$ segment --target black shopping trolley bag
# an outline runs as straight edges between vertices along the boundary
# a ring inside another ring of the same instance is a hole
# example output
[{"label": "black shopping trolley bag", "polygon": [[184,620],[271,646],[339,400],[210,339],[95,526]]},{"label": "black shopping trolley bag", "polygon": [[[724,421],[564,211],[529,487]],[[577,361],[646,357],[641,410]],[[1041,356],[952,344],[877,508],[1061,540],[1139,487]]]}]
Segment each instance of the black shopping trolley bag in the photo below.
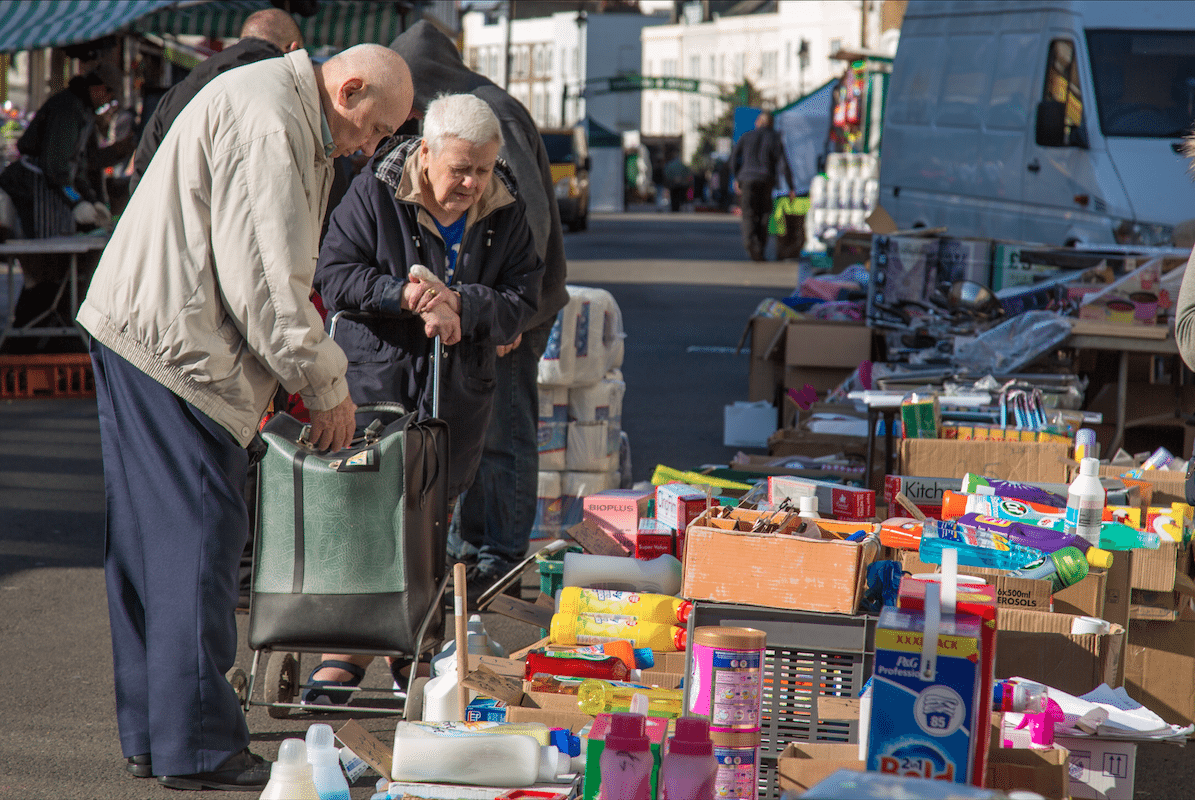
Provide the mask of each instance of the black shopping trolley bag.
[{"label": "black shopping trolley bag", "polygon": [[[357,423],[370,422],[350,447],[335,453],[321,453],[305,443],[305,425],[286,414],[275,415],[261,431],[268,448],[260,464],[255,558],[248,638],[251,649],[291,649],[310,652],[395,652],[413,655],[421,622],[432,610],[445,565],[448,465],[448,430],[441,420],[418,421],[395,403],[359,406]],[[437,602],[430,630],[442,628],[442,610]]]}]

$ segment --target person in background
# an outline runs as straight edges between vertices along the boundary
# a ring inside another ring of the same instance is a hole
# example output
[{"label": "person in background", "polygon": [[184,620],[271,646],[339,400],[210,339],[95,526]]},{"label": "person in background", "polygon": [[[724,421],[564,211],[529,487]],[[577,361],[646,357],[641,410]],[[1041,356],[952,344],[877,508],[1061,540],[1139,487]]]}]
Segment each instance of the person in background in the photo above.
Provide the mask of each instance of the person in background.
[{"label": "person in background", "polygon": [[741,198],[742,217],[741,222],[744,247],[752,261],[764,261],[768,235],[768,224],[773,208],[773,192],[776,186],[778,173],[782,172],[791,197],[795,197],[792,175],[780,135],[774,128],[772,112],[765,110],[757,116],[754,129],[745,133],[735,145],[730,161],[736,192]]},{"label": "person in background", "polygon": [[248,16],[242,26],[238,42],[201,62],[181,81],[173,86],[163,95],[146,124],[133,158],[133,173],[130,179],[129,192],[135,190],[151,159],[174,120],[191,99],[212,79],[227,70],[272,57],[278,57],[303,47],[303,37],[292,16],[282,9],[270,8],[258,11]]},{"label": "person in background", "polygon": [[538,307],[512,345],[498,348],[494,407],[475,480],[462,496],[457,513],[452,517],[448,547],[450,561],[467,563],[468,593],[473,600],[525,557],[535,517],[538,491],[538,364],[558,312],[568,301],[563,233],[547,153],[537,127],[524,106],[490,80],[466,67],[453,41],[428,21],[419,21],[389,45],[410,64],[415,82],[414,112],[421,113],[438,93],[469,93],[486,101],[498,119],[503,137],[499,155],[512,170],[544,270]]},{"label": "person in background", "polygon": [[243,491],[257,427],[278,385],[301,394],[312,415],[310,441],[318,450],[342,449],[353,437],[355,407],[348,394],[345,353],[328,336],[309,297],[334,156],[372,151],[408,119],[412,92],[409,71],[401,58],[381,45],[358,45],[316,66],[302,49],[226,72],[209,82],[182,111],[165,135],[109,242],[77,319],[91,335],[107,502],[105,562],[120,739],[129,772],[176,789],[258,790],[269,781],[270,765],[249,750],[248,727],[237,695],[225,677],[236,656],[237,566],[247,537],[248,517]]},{"label": "person in background", "polygon": [[665,165],[664,174],[669,193],[671,211],[675,213],[680,211],[687,197],[688,192],[693,180],[693,173],[684,163],[679,153]]},{"label": "person in background", "polygon": [[[439,96],[426,107],[423,139],[389,140],[354,182],[334,214],[316,266],[315,285],[331,315],[343,310],[366,313],[340,319],[336,335],[349,360],[347,378],[354,403],[397,402],[425,418],[431,415],[433,340],[438,335],[443,343],[440,416],[449,426],[448,496],[455,498],[473,482],[495,399],[497,348],[514,342],[537,310],[543,269],[511,172],[497,158],[503,140],[497,119],[487,103],[470,93]],[[347,703],[352,693],[334,688],[359,686],[372,657],[327,653],[310,677],[302,702],[322,705]],[[417,263],[432,271],[436,280],[421,280],[409,272]],[[404,663],[392,659],[390,672],[399,684]]]},{"label": "person in background", "polygon": [[[92,184],[89,157],[96,157],[96,110],[112,102],[121,86],[123,74],[111,63],[101,62],[89,71],[71,78],[66,88],[52,96],[40,107],[16,145],[22,157],[0,173],[0,188],[9,195],[16,209],[24,238],[47,238],[65,236],[109,225],[112,217],[97,186]],[[57,289],[69,266],[69,258],[58,254],[24,256],[21,260],[23,286],[14,309],[14,325],[21,326],[41,315],[54,301]]]}]

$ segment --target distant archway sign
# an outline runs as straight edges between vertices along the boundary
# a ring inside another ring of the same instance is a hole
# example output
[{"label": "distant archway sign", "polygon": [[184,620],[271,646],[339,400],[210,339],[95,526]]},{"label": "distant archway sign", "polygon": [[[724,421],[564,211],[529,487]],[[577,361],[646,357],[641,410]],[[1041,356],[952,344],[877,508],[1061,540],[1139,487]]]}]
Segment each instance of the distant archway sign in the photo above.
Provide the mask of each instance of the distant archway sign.
[{"label": "distant archway sign", "polygon": [[623,92],[647,90],[671,90],[695,93],[700,93],[699,79],[690,79],[671,76],[660,77],[652,76],[630,75],[626,76],[617,76],[606,79],[609,92]]}]

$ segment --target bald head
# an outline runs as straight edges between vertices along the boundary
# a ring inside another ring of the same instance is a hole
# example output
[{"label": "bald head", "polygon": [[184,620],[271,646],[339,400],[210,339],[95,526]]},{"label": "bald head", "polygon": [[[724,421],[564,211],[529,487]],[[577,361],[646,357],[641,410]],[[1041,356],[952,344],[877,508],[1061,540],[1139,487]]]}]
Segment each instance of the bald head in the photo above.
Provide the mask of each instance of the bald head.
[{"label": "bald head", "polygon": [[389,136],[405,123],[409,115],[414,95],[410,71],[404,59],[389,48],[375,44],[362,44],[345,50],[315,68],[321,95],[321,101],[335,145],[334,155],[349,155],[359,150],[370,156],[381,140]]},{"label": "bald head", "polygon": [[240,38],[252,37],[265,40],[272,43],[284,52],[290,52],[303,46],[303,37],[292,16],[281,9],[271,8],[258,11],[250,15],[245,21],[240,32]]}]

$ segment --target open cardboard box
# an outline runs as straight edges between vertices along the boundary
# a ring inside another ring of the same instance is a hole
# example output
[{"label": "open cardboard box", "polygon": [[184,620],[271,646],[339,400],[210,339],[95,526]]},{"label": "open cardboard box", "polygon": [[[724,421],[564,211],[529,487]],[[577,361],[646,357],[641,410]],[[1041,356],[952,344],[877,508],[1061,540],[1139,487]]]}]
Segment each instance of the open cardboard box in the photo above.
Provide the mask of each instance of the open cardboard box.
[{"label": "open cardboard box", "polygon": [[781,533],[755,533],[734,529],[747,524],[750,512],[740,520],[720,519],[706,512],[688,527],[685,546],[683,596],[689,599],[834,613],[855,614],[866,583],[867,568],[875,560],[878,550],[874,543],[813,539]]},{"label": "open cardboard box", "polygon": [[[986,582],[996,587],[997,607],[1026,609],[1049,612],[1050,608],[1050,585],[1049,581],[1014,577],[1000,570],[959,565],[959,573],[982,578]],[[914,575],[924,573],[938,573],[941,565],[923,563],[915,551],[898,551],[902,569]]]},{"label": "open cardboard box", "polygon": [[802,793],[839,769],[865,771],[865,762],[859,759],[859,745],[850,743],[796,742],[788,744],[777,760],[780,790]]},{"label": "open cardboard box", "polygon": [[1162,717],[1167,723],[1185,725],[1195,723],[1195,689],[1191,677],[1195,672],[1195,621],[1180,619],[1172,622],[1160,621],[1134,620],[1129,629],[1128,643],[1125,661],[1125,685],[1129,695]]},{"label": "open cardboard box", "polygon": [[1121,659],[1126,631],[1122,626],[1113,624],[1109,634],[1070,634],[1076,615],[1000,608],[997,618],[997,641],[995,675],[997,679],[1020,677],[1039,682],[1076,696],[1081,696],[1103,683],[1113,687],[1122,685],[1124,678],[1124,664]]}]

